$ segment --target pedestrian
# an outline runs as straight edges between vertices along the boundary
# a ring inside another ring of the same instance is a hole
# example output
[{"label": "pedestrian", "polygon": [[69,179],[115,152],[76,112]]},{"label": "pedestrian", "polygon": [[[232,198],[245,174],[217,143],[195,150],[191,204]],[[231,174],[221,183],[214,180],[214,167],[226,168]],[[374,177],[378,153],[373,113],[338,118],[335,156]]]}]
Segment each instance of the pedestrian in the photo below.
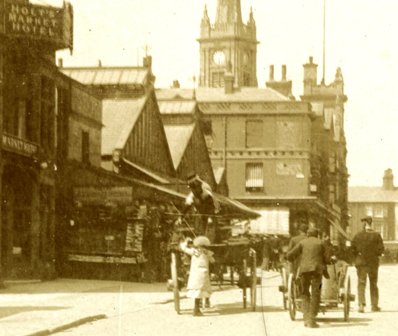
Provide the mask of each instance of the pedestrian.
[{"label": "pedestrian", "polygon": [[[299,242],[307,238],[308,225],[307,224],[304,220],[302,220],[300,225],[299,226],[297,235],[291,238],[289,243],[287,253],[293,249]],[[299,262],[299,256],[297,259],[293,260],[290,264],[289,270],[294,276],[296,279]]]},{"label": "pedestrian", "polygon": [[379,233],[372,230],[372,217],[368,216],[361,219],[363,226],[363,230],[355,235],[352,242],[352,247],[355,258],[355,265],[357,270],[358,284],[358,311],[363,314],[366,304],[365,295],[367,276],[369,279],[370,287],[371,309],[373,312],[377,312],[381,310],[378,304],[379,302],[379,293],[377,284],[378,280],[379,257],[384,253],[384,246],[382,238]]},{"label": "pedestrian", "polygon": [[310,228],[307,233],[308,237],[302,240],[291,250],[287,252],[287,258],[290,262],[300,257],[298,268],[298,274],[301,280],[302,300],[302,308],[304,319],[304,326],[311,328],[315,328],[319,327],[315,320],[319,310],[322,280],[322,275],[325,274],[326,264],[326,260],[325,249],[322,241],[318,237],[318,230],[314,228]]},{"label": "pedestrian", "polygon": [[210,306],[211,287],[209,269],[209,264],[214,262],[213,252],[207,249],[210,244],[209,239],[205,236],[197,236],[193,242],[193,247],[190,248],[187,246],[188,242],[187,240],[180,244],[181,250],[191,256],[191,263],[187,289],[187,297],[194,298],[194,308],[193,315],[198,316],[202,315],[200,308],[201,300],[205,298],[206,306]]}]

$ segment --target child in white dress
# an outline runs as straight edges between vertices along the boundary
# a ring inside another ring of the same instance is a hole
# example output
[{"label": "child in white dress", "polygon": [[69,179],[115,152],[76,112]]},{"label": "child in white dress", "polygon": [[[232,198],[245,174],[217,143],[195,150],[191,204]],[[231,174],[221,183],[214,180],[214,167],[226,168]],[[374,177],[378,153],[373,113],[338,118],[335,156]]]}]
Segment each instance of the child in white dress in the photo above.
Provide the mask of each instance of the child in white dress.
[{"label": "child in white dress", "polygon": [[188,241],[187,240],[180,244],[181,250],[191,256],[191,263],[187,289],[187,297],[193,298],[195,300],[193,316],[198,316],[202,315],[200,308],[200,303],[201,299],[205,299],[208,301],[212,293],[210,279],[209,264],[214,262],[213,252],[205,248],[211,244],[208,238],[204,236],[197,236],[194,240],[192,249],[187,246]]}]

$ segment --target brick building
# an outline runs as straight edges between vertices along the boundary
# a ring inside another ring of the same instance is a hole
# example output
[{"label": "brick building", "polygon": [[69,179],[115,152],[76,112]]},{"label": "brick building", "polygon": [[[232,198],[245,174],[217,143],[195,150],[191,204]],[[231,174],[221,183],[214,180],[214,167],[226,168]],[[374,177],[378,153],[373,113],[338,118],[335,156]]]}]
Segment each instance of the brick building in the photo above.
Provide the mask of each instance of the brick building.
[{"label": "brick building", "polygon": [[34,5],[25,0],[11,1],[7,0],[0,3],[0,115],[2,119],[0,133],[2,138],[0,160],[1,185],[0,194],[2,199],[0,241],[1,251],[0,258],[1,266],[0,273],[3,278],[30,278],[49,277],[54,275],[55,241],[55,210],[58,157],[58,123],[65,108],[62,84],[55,63],[55,50],[72,47],[72,8],[69,3],[64,3],[62,8]]},{"label": "brick building", "polygon": [[[251,10],[247,25],[242,22],[240,0],[218,0],[214,25],[211,21],[205,8],[200,28],[200,68],[199,87],[195,93],[200,111],[203,115],[207,140],[213,167],[225,170],[230,196],[254,208],[264,216],[252,225],[257,228],[265,227],[268,232],[294,233],[299,218],[304,217],[324,231],[329,232],[331,223],[333,228],[330,233],[336,238],[339,230],[343,235],[347,222],[347,187],[346,148],[344,133],[344,104],[346,99],[341,71],[337,69],[335,81],[329,85],[317,82],[317,67],[312,60],[304,66],[304,91],[300,101],[295,100],[291,91],[293,83],[286,78],[286,66],[282,66],[282,80],[274,80],[274,67],[270,66],[270,77],[265,88],[258,88],[256,76],[256,23]],[[180,96],[189,95],[186,90],[180,89]]]}]

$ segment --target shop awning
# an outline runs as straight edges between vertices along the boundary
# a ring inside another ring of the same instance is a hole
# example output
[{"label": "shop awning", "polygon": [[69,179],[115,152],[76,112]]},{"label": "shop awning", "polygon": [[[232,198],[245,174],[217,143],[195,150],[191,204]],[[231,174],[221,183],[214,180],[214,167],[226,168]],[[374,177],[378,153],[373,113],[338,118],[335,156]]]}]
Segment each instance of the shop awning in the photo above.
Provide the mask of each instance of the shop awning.
[{"label": "shop awning", "polygon": [[238,201],[232,199],[228,197],[215,193],[213,193],[215,200],[219,202],[221,206],[221,208],[225,215],[227,215],[231,217],[242,218],[246,218],[253,219],[259,217],[260,215],[255,211],[243,204]]}]

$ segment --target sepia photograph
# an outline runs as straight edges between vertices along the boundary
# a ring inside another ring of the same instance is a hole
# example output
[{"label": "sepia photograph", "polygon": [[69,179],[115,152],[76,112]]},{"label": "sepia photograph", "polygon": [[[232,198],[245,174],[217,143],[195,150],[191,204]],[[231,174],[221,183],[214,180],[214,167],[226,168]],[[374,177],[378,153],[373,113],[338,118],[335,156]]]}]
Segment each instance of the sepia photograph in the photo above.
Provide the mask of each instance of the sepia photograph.
[{"label": "sepia photograph", "polygon": [[398,325],[398,191],[393,173],[398,172],[398,100],[395,96],[398,73],[397,14],[398,2],[385,0],[0,0],[0,336],[177,336],[274,336],[395,335]]}]

